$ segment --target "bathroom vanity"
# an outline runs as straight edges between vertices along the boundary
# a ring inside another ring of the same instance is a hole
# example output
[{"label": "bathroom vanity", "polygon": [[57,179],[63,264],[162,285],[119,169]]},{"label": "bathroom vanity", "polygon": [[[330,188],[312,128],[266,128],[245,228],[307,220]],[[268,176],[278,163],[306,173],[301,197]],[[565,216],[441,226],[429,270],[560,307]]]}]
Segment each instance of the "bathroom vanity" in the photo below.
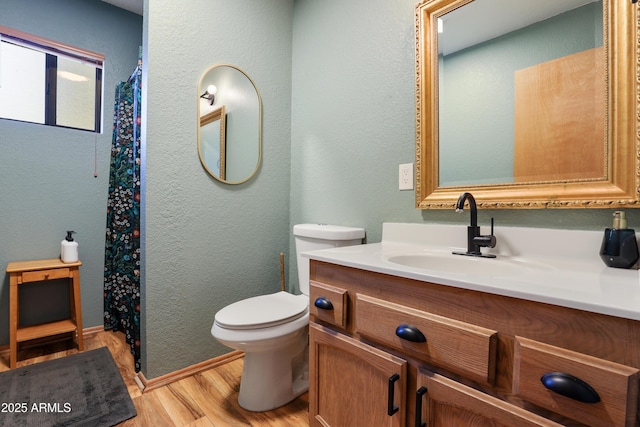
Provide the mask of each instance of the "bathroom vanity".
[{"label": "bathroom vanity", "polygon": [[[475,425],[522,426],[553,425],[638,426],[638,380],[640,365],[640,282],[637,270],[610,269],[602,264],[597,255],[601,233],[560,230],[497,229],[496,260],[452,256],[451,251],[466,247],[465,227],[412,224],[384,224],[382,243],[310,252],[310,426],[408,426]],[[542,247],[547,233],[553,234],[563,248]]]}]

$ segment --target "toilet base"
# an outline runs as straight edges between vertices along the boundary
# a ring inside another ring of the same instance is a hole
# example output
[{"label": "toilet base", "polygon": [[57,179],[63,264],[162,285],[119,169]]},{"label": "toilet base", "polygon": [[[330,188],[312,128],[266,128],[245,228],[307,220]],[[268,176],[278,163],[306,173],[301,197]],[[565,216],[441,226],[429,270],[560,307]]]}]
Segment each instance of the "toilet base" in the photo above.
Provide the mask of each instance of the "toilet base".
[{"label": "toilet base", "polygon": [[307,328],[303,328],[298,339],[292,340],[290,344],[275,351],[259,352],[250,352],[245,354],[244,363],[238,399],[239,405],[244,409],[255,412],[261,412],[271,410],[287,404],[308,390],[308,339]]}]

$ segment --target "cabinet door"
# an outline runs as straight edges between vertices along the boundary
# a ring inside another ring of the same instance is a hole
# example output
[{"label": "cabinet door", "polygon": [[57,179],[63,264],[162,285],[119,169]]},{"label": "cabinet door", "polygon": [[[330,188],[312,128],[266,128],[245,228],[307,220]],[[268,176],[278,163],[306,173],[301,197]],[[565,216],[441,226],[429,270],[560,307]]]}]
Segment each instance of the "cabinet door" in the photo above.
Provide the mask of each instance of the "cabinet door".
[{"label": "cabinet door", "polygon": [[408,423],[419,427],[464,426],[485,427],[510,427],[557,426],[561,425],[520,408],[482,392],[466,386],[443,376],[421,369],[417,376],[418,391],[416,395],[416,414],[420,415],[420,419],[416,419],[414,423]]},{"label": "cabinet door", "polygon": [[397,357],[312,322],[310,326],[310,387],[309,392],[310,426],[353,427],[363,426],[390,427],[402,427],[405,422],[406,361]]}]

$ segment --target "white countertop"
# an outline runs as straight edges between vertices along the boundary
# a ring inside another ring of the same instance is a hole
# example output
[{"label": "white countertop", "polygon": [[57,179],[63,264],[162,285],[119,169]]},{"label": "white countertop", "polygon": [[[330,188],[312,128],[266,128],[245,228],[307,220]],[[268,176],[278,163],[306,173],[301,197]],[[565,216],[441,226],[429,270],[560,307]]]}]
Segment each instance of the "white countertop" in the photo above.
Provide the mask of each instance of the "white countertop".
[{"label": "white countertop", "polygon": [[[620,269],[607,267],[598,256],[603,232],[522,228],[496,228],[497,246],[489,252],[498,255],[496,259],[468,257],[450,254],[454,250],[466,250],[466,226],[384,223],[382,243],[376,243],[306,252],[302,254],[312,259],[365,270],[428,282],[551,304],[640,321],[640,275],[638,269]],[[433,268],[418,268],[391,262],[389,258],[404,255],[435,257],[445,269]],[[460,269],[451,268],[460,262]]]}]

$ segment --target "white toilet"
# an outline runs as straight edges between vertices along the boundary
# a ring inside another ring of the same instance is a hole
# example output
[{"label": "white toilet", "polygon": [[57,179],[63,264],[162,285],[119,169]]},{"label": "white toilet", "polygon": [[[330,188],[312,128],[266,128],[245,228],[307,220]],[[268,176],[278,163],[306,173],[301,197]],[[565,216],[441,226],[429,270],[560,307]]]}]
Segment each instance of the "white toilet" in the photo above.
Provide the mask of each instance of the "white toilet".
[{"label": "white toilet", "polygon": [[320,224],[300,224],[293,227],[296,247],[299,285],[302,295],[294,295],[283,291],[271,294],[253,297],[230,304],[216,313],[211,333],[218,341],[227,346],[245,352],[244,364],[238,400],[240,406],[248,410],[258,412],[270,410],[284,405],[308,390],[309,259],[301,256],[302,252],[320,249],[361,244],[365,234],[364,229]]}]

